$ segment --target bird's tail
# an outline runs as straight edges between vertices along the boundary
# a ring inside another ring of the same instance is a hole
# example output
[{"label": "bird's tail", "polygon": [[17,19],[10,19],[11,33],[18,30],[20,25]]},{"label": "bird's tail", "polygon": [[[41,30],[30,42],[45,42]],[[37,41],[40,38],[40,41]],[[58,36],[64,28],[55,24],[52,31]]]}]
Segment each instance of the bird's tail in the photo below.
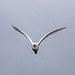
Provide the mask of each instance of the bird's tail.
[{"label": "bird's tail", "polygon": [[35,51],[35,54],[37,54],[37,51]]}]

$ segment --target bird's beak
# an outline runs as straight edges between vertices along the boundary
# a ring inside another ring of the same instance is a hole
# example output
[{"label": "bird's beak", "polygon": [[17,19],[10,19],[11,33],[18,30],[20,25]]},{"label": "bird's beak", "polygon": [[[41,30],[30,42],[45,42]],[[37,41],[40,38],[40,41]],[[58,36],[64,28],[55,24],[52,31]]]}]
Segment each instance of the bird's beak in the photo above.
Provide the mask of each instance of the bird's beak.
[{"label": "bird's beak", "polygon": [[33,44],[34,48],[36,45],[37,44]]}]

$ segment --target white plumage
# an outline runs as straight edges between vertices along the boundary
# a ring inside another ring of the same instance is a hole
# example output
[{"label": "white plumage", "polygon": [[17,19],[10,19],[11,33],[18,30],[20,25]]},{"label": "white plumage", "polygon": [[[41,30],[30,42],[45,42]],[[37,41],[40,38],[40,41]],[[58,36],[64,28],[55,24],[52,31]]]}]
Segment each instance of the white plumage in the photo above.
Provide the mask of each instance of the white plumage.
[{"label": "white plumage", "polygon": [[36,55],[38,50],[39,50],[39,46],[40,44],[44,39],[50,35],[59,31],[66,28],[66,27],[61,28],[48,33],[43,37],[41,39],[38,43],[33,43],[33,42],[28,35],[21,30],[17,28],[14,26],[12,26],[15,30],[19,32],[29,39],[32,45],[32,49],[35,53]]}]

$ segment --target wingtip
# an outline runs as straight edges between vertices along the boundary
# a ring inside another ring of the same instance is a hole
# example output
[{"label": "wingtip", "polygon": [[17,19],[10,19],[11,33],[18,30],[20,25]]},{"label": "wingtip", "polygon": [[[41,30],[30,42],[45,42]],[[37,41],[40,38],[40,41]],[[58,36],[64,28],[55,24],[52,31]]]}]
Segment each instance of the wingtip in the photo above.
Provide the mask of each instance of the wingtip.
[{"label": "wingtip", "polygon": [[14,28],[13,24],[12,27]]},{"label": "wingtip", "polygon": [[67,27],[62,27],[65,29]]},{"label": "wingtip", "polygon": [[13,28],[16,29],[16,27],[12,25]]},{"label": "wingtip", "polygon": [[65,29],[67,27],[64,27],[60,29]]}]

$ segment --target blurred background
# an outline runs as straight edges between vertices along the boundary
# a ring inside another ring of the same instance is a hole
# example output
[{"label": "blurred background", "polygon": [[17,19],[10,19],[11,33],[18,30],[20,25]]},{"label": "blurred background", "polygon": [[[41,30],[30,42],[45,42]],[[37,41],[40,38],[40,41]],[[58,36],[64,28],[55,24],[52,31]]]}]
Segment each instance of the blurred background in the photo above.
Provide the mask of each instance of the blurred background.
[{"label": "blurred background", "polygon": [[[75,37],[75,1],[73,0],[0,0],[0,75],[75,75]],[[47,38],[40,44],[38,53],[37,55],[32,51],[31,44],[27,38],[21,34],[15,31],[12,27],[12,25],[13,25],[24,31],[33,41],[34,42],[38,42],[46,33],[62,27],[67,27],[67,28],[50,36]]]}]

